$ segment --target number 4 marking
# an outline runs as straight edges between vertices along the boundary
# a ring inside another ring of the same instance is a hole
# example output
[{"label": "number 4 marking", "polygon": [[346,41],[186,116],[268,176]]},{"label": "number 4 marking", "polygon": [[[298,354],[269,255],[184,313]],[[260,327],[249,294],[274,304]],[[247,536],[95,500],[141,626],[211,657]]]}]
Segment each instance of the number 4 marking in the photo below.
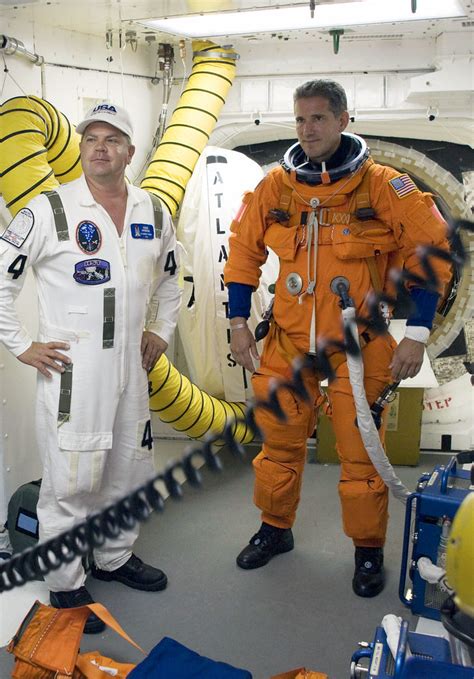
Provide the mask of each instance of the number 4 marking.
[{"label": "number 4 marking", "polygon": [[8,273],[11,273],[14,280],[20,277],[24,270],[27,259],[27,255],[19,255],[11,264],[8,269]]},{"label": "number 4 marking", "polygon": [[176,272],[177,266],[174,254],[174,250],[170,250],[172,251],[168,252],[165,264],[164,270],[165,272],[169,271],[169,272],[172,277]]},{"label": "number 4 marking", "polygon": [[151,450],[153,445],[153,438],[151,426],[151,421],[150,419],[146,422],[142,438],[141,447],[143,447],[147,446],[148,450]]}]

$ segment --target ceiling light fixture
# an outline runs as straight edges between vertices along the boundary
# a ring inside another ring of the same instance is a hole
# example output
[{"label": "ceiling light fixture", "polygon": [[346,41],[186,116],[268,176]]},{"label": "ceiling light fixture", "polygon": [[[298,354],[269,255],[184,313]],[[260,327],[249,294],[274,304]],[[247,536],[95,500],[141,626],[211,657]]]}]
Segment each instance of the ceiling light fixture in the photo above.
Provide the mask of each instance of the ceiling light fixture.
[{"label": "ceiling light fixture", "polygon": [[141,24],[159,31],[190,38],[242,35],[259,32],[290,31],[300,29],[332,29],[351,26],[464,17],[465,12],[460,0],[418,0],[416,13],[413,13],[409,2],[388,2],[388,0],[361,0],[357,2],[317,5],[312,19],[308,13],[308,4],[275,7],[271,9],[259,9],[191,14],[161,18],[136,20]]}]

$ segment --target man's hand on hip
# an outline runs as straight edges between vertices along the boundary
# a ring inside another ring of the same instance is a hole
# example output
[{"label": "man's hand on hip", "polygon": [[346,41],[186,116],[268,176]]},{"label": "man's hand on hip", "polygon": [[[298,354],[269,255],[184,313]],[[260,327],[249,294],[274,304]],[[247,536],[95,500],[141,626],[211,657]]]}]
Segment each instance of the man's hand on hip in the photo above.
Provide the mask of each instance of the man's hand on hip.
[{"label": "man's hand on hip", "polygon": [[160,337],[154,333],[149,331],[144,331],[142,337],[141,345],[142,365],[145,370],[150,371],[168,347],[168,343]]},{"label": "man's hand on hip", "polygon": [[62,349],[67,350],[71,347],[66,342],[51,342],[45,343],[37,342],[33,342],[28,349],[17,357],[21,362],[34,367],[42,374],[46,377],[51,378],[52,374],[48,369],[48,367],[58,372],[63,373],[65,369],[63,364],[70,365],[71,359],[66,355],[61,353],[56,349]]}]

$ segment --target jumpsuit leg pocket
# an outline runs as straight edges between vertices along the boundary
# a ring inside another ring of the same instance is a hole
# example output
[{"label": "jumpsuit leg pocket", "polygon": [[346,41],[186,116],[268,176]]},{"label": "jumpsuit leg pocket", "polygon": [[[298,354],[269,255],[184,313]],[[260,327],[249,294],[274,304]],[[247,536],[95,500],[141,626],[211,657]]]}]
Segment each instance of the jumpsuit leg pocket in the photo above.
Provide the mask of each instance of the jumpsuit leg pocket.
[{"label": "jumpsuit leg pocket", "polygon": [[90,433],[83,433],[58,431],[58,458],[52,462],[52,481],[55,492],[58,499],[70,497],[82,493],[95,493],[100,491],[107,457],[112,445],[112,432]]},{"label": "jumpsuit leg pocket", "polygon": [[264,512],[281,516],[288,516],[293,512],[298,501],[299,491],[299,482],[298,475],[294,469],[281,463],[275,462],[263,455],[257,455],[253,462],[255,474],[254,501],[256,505]]},{"label": "jumpsuit leg pocket", "polygon": [[343,525],[345,534],[352,538],[362,540],[376,539],[381,541],[385,539],[388,517],[388,490],[381,478],[376,476],[374,479],[341,481],[339,485],[339,493],[342,505]]}]

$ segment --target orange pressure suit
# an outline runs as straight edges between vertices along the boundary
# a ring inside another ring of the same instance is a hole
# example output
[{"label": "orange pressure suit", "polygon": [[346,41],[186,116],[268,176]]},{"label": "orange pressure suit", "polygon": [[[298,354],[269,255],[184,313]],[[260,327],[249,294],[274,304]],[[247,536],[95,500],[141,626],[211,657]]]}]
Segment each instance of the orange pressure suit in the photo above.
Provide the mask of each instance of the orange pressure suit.
[{"label": "orange pressure suit", "polygon": [[[243,283],[258,288],[261,265],[266,261],[268,247],[279,256],[280,270],[275,290],[272,327],[265,341],[259,367],[251,379],[256,398],[267,398],[269,382],[274,377],[291,378],[291,360],[297,352],[316,353],[316,338],[343,339],[340,298],[331,291],[331,281],[340,274],[347,278],[357,315],[367,315],[366,297],[374,289],[389,290],[388,270],[403,263],[407,270],[426,278],[415,249],[418,244],[428,244],[447,250],[446,225],[430,196],[419,191],[408,176],[375,162],[367,154],[358,169],[333,182],[309,185],[298,180],[296,171],[281,166],[271,170],[252,193],[246,194],[239,215],[232,223],[228,259],[224,271],[225,283]],[[318,379],[315,373],[305,381],[314,402],[307,403],[286,390],[278,390],[278,397],[288,419],[283,423],[266,410],[258,409],[257,422],[265,435],[262,450],[254,460],[255,479],[254,502],[261,509],[263,522],[282,528],[293,526],[299,500],[307,439],[313,432],[322,398]],[[328,393],[341,468],[339,487],[344,530],[356,546],[379,547],[384,545],[388,515],[388,490],[369,459],[355,423],[356,415],[345,357],[341,354],[335,380],[329,383]],[[368,402],[372,404],[391,380],[389,367],[396,344],[390,334],[369,336],[364,327],[359,326],[365,375],[364,385]],[[437,257],[431,261],[439,280],[440,293],[450,278],[450,266]],[[355,212],[363,217],[375,213],[372,219],[358,219]],[[381,426],[380,435],[383,444],[385,428]]]}]

